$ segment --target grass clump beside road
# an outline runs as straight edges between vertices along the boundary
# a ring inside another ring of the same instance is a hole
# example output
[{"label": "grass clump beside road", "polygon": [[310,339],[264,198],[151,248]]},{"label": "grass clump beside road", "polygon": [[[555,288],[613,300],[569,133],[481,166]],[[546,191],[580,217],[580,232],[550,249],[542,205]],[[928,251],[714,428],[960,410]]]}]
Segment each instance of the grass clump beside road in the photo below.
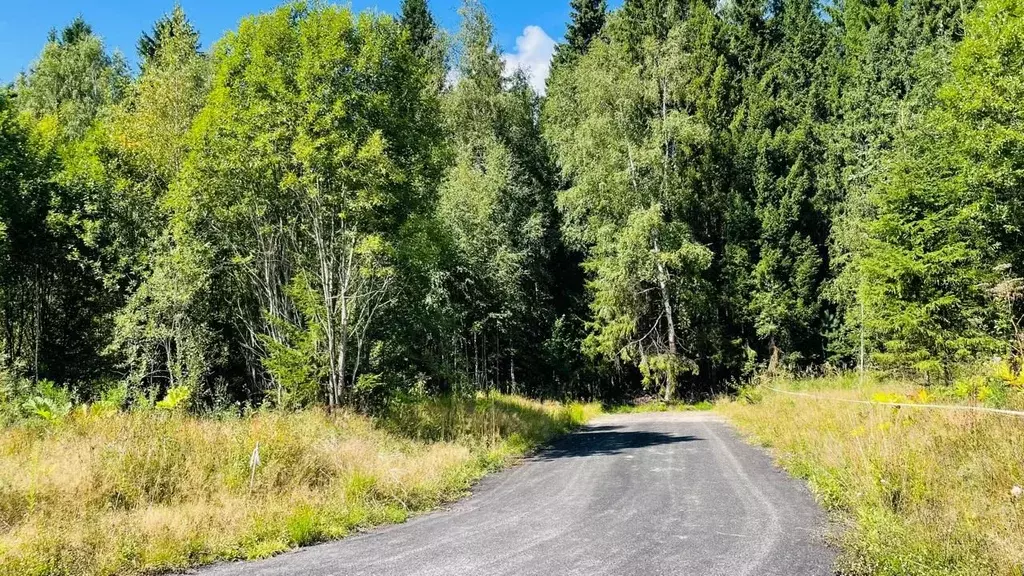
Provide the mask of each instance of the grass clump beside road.
[{"label": "grass clump beside road", "polygon": [[[1019,487],[1024,487],[1024,418],[971,412],[866,405],[788,396],[761,387],[745,390],[737,400],[722,401],[717,408],[757,441],[771,448],[784,468],[809,482],[818,499],[841,521],[839,570],[845,575],[993,575],[1020,576],[1024,571],[1024,495]],[[829,397],[889,402],[946,403],[956,401],[955,386],[945,389],[927,389],[901,382],[871,380],[861,387],[852,376],[777,382],[773,386]],[[1024,405],[1024,392],[1010,385],[999,392],[1000,407],[1016,408]]]},{"label": "grass clump beside road", "polygon": [[[356,529],[400,521],[462,495],[476,479],[588,419],[600,409],[595,405],[541,403],[494,394],[462,400],[425,400],[403,404],[388,417],[377,420],[346,412],[331,415],[319,410],[259,413],[244,417],[198,418],[181,413],[150,410],[126,413],[80,406],[59,421],[25,421],[0,430],[0,575],[65,574],[135,574],[173,570],[219,560],[265,557],[301,545],[338,538]],[[258,442],[260,463],[252,475],[249,460]]]}]

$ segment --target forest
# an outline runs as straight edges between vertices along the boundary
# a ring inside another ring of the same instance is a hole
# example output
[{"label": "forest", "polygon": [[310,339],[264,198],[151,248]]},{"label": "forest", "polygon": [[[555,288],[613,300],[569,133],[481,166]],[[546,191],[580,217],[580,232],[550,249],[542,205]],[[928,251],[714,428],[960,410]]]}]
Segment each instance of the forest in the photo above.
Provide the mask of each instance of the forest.
[{"label": "forest", "polygon": [[245,19],[206,50],[186,12],[176,6],[138,39],[138,67],[131,66],[81,18],[53,30],[36,60],[0,94],[0,378],[8,398],[57,393],[84,402],[115,394],[126,404],[172,399],[199,411],[233,405],[290,408],[320,405],[371,410],[405,396],[494,391],[544,398],[706,397],[739,385],[760,369],[815,373],[868,367],[948,383],[958,369],[993,356],[1020,358],[1024,244],[1024,5],[1013,0],[631,0],[611,11],[604,0],[571,0],[572,19],[542,95],[521,72],[506,75],[491,21],[479,0],[464,0],[458,32],[441,30],[424,0],[405,0],[396,16],[313,1],[297,2]]}]

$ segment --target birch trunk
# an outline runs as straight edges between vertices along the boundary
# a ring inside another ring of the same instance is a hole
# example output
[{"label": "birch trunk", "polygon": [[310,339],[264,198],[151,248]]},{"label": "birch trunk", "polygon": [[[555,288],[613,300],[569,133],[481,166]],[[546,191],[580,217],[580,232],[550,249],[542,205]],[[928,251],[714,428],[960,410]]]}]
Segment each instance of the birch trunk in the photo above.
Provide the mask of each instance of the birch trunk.
[{"label": "birch trunk", "polygon": [[666,320],[667,330],[668,351],[671,361],[666,374],[665,394],[664,398],[666,402],[671,401],[674,394],[676,374],[674,363],[677,357],[677,348],[674,312],[670,296],[670,277],[666,268],[659,258],[660,252],[659,244],[655,238],[654,243],[654,250],[657,260],[658,283],[661,296],[661,302]]}]

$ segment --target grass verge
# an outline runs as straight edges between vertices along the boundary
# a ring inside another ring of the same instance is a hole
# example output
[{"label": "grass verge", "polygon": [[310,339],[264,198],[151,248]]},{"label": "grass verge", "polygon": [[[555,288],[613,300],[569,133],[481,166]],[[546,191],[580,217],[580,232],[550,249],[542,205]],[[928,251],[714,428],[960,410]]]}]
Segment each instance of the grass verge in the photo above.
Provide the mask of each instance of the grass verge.
[{"label": "grass verge", "polygon": [[[807,479],[818,499],[841,523],[839,572],[850,575],[986,575],[1019,576],[1024,572],[1024,498],[1014,486],[1024,486],[1024,419],[982,413],[862,405],[787,396],[759,388],[745,391],[738,400],[724,400],[716,407],[754,440],[771,448],[781,465],[795,476]],[[888,401],[929,400],[929,392],[907,383],[872,381],[860,387],[854,378],[838,377],[775,383],[782,389],[809,391],[827,397]],[[1003,405],[1018,406],[1021,398],[1009,397]]]},{"label": "grass verge", "polygon": [[[176,570],[220,560],[262,558],[298,546],[339,538],[356,529],[400,521],[463,495],[474,481],[597,414],[598,405],[540,403],[510,396],[490,395],[467,400],[442,399],[405,404],[390,417],[376,421],[351,413],[328,414],[322,411],[260,413],[245,417],[198,418],[182,414],[151,411],[124,413],[79,408],[59,423],[19,424],[0,430],[0,575],[137,574]],[[250,458],[258,443],[260,463],[251,475]]]},{"label": "grass verge", "polygon": [[703,401],[695,403],[677,402],[666,402],[662,400],[647,400],[628,404],[605,406],[604,412],[613,414],[622,413],[643,413],[666,412],[709,411],[714,408],[714,404],[707,401]]}]

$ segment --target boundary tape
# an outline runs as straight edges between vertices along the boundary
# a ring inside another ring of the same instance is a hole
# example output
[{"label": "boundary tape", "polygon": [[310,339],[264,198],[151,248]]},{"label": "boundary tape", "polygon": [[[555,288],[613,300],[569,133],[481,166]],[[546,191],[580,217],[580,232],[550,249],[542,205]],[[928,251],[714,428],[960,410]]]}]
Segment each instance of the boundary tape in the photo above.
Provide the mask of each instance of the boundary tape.
[{"label": "boundary tape", "polygon": [[1013,416],[1024,418],[1024,412],[984,407],[949,404],[923,404],[878,402],[821,396],[807,393],[787,391],[768,386],[765,387],[769,390],[786,395],[804,397],[817,400],[850,403],[874,406],[880,406],[903,407],[923,409],[937,409],[957,411],[971,411]]}]

